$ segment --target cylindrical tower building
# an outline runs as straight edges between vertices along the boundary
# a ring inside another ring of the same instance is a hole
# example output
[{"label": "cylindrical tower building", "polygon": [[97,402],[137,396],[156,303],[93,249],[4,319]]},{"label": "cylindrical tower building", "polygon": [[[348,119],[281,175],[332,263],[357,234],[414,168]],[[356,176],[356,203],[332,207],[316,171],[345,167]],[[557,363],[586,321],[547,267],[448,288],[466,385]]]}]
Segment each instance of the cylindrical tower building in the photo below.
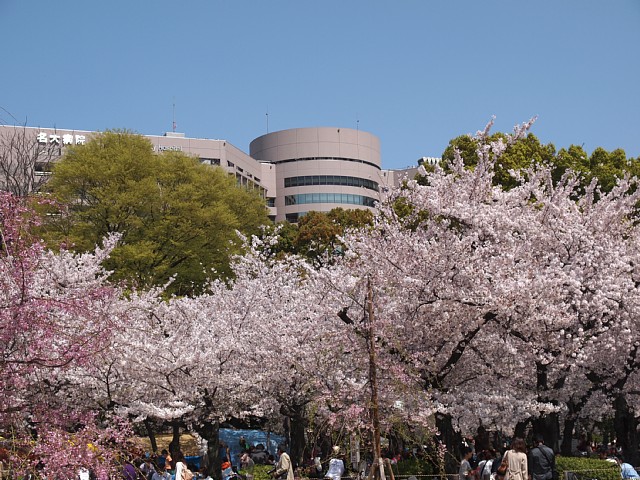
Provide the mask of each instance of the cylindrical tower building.
[{"label": "cylindrical tower building", "polygon": [[261,162],[274,164],[276,169],[276,188],[275,205],[277,213],[276,221],[285,220],[296,222],[299,217],[309,211],[328,211],[336,207],[349,208],[371,208],[379,198],[379,185],[381,178],[380,142],[378,137],[363,131],[345,128],[327,127],[316,127],[285,130],[267,134],[253,140],[250,145],[250,156]]}]

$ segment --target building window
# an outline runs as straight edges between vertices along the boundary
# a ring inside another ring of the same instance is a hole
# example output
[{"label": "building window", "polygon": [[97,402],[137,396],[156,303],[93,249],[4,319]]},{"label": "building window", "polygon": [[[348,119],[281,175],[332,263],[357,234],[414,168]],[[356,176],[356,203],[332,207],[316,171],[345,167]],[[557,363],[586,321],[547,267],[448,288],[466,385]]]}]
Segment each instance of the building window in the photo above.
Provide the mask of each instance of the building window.
[{"label": "building window", "polygon": [[357,177],[330,175],[318,175],[316,176],[307,176],[289,177],[284,179],[284,184],[285,188],[291,187],[325,185],[334,185],[358,187],[369,189],[377,192],[379,189],[378,183],[371,180]]},{"label": "building window", "polygon": [[269,197],[266,199],[266,203],[268,207],[275,207],[275,198],[273,197]]},{"label": "building window", "polygon": [[297,223],[299,219],[306,215],[308,213],[306,212],[300,212],[298,213],[289,213],[285,215],[285,218],[287,222],[292,223]]},{"label": "building window", "polygon": [[220,166],[220,159],[216,158],[200,158],[200,162],[204,164],[218,166]]},{"label": "building window", "polygon": [[227,166],[230,167],[235,167],[235,164],[232,162],[227,160]]},{"label": "building window", "polygon": [[377,200],[370,197],[360,195],[337,193],[311,193],[305,194],[289,195],[285,196],[285,204],[286,206],[315,203],[325,203],[348,204],[365,206],[370,207],[374,207]]}]

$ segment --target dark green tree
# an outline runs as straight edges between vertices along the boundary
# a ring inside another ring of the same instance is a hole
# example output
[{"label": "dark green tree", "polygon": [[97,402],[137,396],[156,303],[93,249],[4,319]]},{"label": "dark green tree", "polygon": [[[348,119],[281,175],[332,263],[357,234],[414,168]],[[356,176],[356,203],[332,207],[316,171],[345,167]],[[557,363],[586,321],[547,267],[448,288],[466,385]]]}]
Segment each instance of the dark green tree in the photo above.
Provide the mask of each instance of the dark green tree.
[{"label": "dark green tree", "polygon": [[117,233],[122,235],[121,243],[108,260],[107,267],[114,271],[113,279],[141,288],[164,284],[175,277],[167,293],[189,295],[200,291],[208,278],[230,275],[229,258],[240,251],[241,243],[236,231],[246,234],[259,234],[259,227],[268,222],[264,200],[256,194],[240,187],[223,169],[200,164],[197,159],[178,152],[154,153],[152,144],[142,136],[124,131],[109,131],[97,136],[86,144],[72,147],[55,166],[47,189],[55,200],[66,207],[66,215],[50,215],[43,234],[51,246],[64,244],[78,251],[91,250],[106,234]]}]

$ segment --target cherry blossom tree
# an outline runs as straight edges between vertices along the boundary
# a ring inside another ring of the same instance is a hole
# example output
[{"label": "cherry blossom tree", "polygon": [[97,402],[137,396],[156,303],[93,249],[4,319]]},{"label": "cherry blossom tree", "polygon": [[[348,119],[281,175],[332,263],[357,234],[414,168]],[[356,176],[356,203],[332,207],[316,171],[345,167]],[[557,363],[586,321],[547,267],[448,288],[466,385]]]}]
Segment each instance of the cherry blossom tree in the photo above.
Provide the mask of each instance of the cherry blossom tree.
[{"label": "cherry blossom tree", "polygon": [[[519,185],[506,192],[492,185],[494,167],[507,145],[524,135],[530,124],[525,124],[504,140],[489,141],[488,129],[478,134],[477,166],[469,170],[458,153],[448,172],[438,169],[425,176],[424,186],[410,180],[381,203],[372,231],[353,232],[345,237],[346,253],[344,261],[325,270],[325,281],[339,297],[335,299],[354,326],[366,307],[366,284],[372,285],[377,325],[376,332],[381,364],[408,385],[405,376],[420,384],[425,394],[423,406],[436,405],[440,419],[448,418],[456,429],[470,434],[480,423],[510,431],[538,417],[561,410],[566,399],[580,392],[569,390],[589,382],[568,381],[582,355],[596,355],[588,347],[607,340],[618,357],[617,368],[625,372],[625,358],[636,340],[630,334],[631,319],[637,317],[636,254],[636,214],[637,192],[629,179],[622,179],[609,195],[599,192],[595,183],[581,195],[578,179],[569,172],[555,184],[548,166],[534,166],[518,178]],[[537,429],[549,428],[542,423],[534,425]],[[599,363],[592,358],[588,362],[592,367]]]},{"label": "cherry blossom tree", "polygon": [[305,262],[294,256],[277,261],[270,248],[276,243],[274,237],[261,240],[255,237],[248,241],[248,253],[233,262],[234,280],[229,283],[217,280],[210,283],[205,294],[190,298],[173,298],[166,302],[158,296],[147,296],[130,315],[133,320],[119,336],[119,370],[128,375],[128,382],[139,386],[144,395],[129,398],[124,411],[139,417],[182,422],[208,442],[209,473],[219,475],[218,448],[218,429],[221,422],[249,415],[289,417],[291,444],[295,456],[301,457],[304,445],[305,407],[320,396],[320,385],[327,383],[329,374],[343,357],[343,347],[335,338],[342,323],[333,313],[329,318],[320,303],[320,293],[309,288],[313,272]]}]

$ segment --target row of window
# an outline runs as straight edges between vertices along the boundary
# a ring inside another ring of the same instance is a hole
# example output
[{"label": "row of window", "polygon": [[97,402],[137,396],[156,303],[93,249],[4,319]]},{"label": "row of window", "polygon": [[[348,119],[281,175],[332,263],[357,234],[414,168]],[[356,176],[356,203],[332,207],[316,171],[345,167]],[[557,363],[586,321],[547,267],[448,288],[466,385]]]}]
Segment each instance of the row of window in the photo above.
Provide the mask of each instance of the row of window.
[{"label": "row of window", "polygon": [[322,160],[320,161],[331,160],[345,161],[365,164],[371,166],[378,170],[382,170],[380,166],[375,164],[375,163],[364,160],[342,157],[305,157],[303,158],[297,158],[274,161],[267,162],[269,163],[276,164],[290,163],[293,162],[307,161]]},{"label": "row of window", "polygon": [[[220,166],[221,164],[219,158],[210,158],[200,157],[200,162],[204,164],[211,165]],[[227,161],[227,165],[232,168],[235,167],[237,171],[244,173],[244,171],[241,167],[237,166],[231,161]],[[248,172],[246,172],[246,176],[251,179],[254,178],[256,182],[260,183],[261,179],[255,176]]]},{"label": "row of window", "polygon": [[378,191],[378,183],[371,180],[357,177],[332,175],[316,175],[312,176],[305,176],[289,177],[284,179],[284,187],[293,187],[319,185],[338,185],[360,187],[366,188],[371,190]]},{"label": "row of window", "polygon": [[361,205],[370,207],[374,207],[376,199],[369,197],[360,195],[337,193],[311,193],[305,194],[289,195],[285,196],[285,205],[295,205],[317,203],[329,203],[344,204]]}]

